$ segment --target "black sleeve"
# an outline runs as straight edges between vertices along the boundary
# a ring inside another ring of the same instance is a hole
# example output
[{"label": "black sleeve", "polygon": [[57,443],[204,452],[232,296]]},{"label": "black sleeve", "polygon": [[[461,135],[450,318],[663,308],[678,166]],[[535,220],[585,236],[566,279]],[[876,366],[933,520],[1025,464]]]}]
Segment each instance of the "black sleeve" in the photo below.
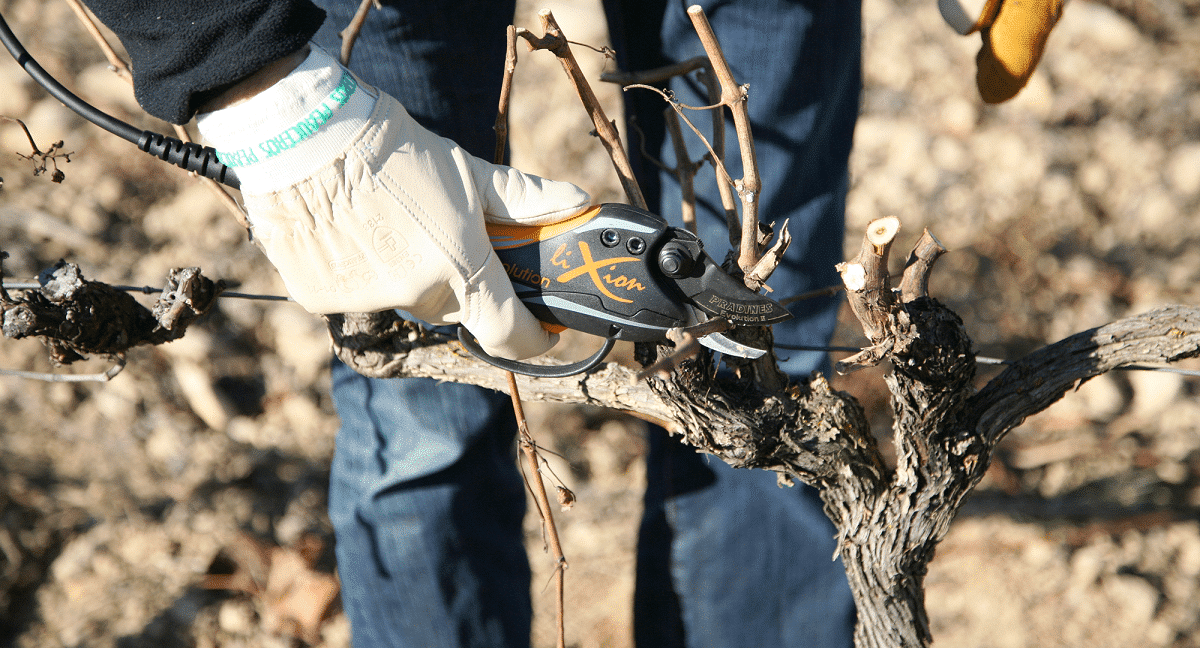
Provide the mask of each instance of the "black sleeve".
[{"label": "black sleeve", "polygon": [[324,12],[307,0],[84,0],[102,22],[116,33],[131,56],[136,99],[148,113],[176,124],[186,123],[206,98],[253,73],[266,64],[301,48],[319,28],[324,19]]}]

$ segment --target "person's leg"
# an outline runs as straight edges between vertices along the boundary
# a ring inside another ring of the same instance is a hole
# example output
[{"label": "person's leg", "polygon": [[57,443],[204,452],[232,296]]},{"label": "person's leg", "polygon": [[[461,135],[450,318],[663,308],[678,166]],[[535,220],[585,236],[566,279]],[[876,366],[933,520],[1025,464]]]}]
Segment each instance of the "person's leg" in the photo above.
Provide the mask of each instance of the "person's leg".
[{"label": "person's leg", "polygon": [[339,362],[333,368],[335,402],[342,420],[332,469],[329,510],[336,534],[336,553],[344,608],[350,619],[355,647],[486,648],[528,646],[530,629],[529,568],[522,541],[524,486],[514,468],[511,446],[515,425],[510,411],[478,388],[419,380],[368,380]]},{"label": "person's leg", "polygon": [[[836,551],[833,529],[814,490],[804,485],[781,489],[771,472],[736,470],[662,433],[651,437],[650,452],[657,492],[648,492],[639,545],[638,581],[635,596],[635,635],[637,646],[674,646],[727,648],[756,646],[846,648],[853,646],[854,606],[841,562],[833,561]],[[670,614],[673,600],[677,616]],[[669,562],[661,561],[669,551]]]},{"label": "person's leg", "polygon": [[[341,421],[331,476],[330,514],[336,533],[336,554],[355,647],[528,647],[530,630],[529,567],[523,544],[524,488],[513,458],[514,418],[508,397],[479,388],[420,379],[368,380],[335,360],[333,368],[333,393]],[[487,0],[455,3],[390,2],[372,11],[355,46],[350,68],[367,82],[399,99],[419,123],[488,159],[495,143],[492,130],[504,56],[505,27],[512,19],[514,3]],[[357,0],[317,0],[330,14],[314,42],[335,53],[341,44],[337,36],[359,4]]]},{"label": "person's leg", "polygon": [[[645,512],[641,529],[635,611],[635,633],[638,646],[852,646],[854,609],[841,564],[830,560],[836,551],[832,529],[813,488],[779,489],[772,473],[734,470],[715,459],[708,459],[661,432],[651,436]],[[751,86],[749,104],[763,187],[759,217],[780,227],[786,217],[795,242],[770,284],[781,298],[838,283],[834,265],[840,260],[849,150],[858,106],[861,33],[858,2],[842,0],[808,3],[773,0],[702,2],[738,80]],[[641,0],[610,1],[610,23],[623,65],[643,69],[700,55],[702,50],[682,3],[671,0],[654,9]],[[827,344],[837,321],[838,299],[802,301],[791,308],[797,319],[774,328],[780,344]],[[646,138],[647,150],[658,151],[669,166],[674,162],[670,142],[664,142],[661,99],[648,92],[626,92],[627,107]],[[729,241],[715,185],[710,178],[697,183],[699,233],[715,258],[722,258]],[[680,191],[674,178],[652,172],[639,174],[649,201],[670,219],[679,213]],[[797,380],[814,370],[829,370],[825,354],[780,351],[784,369]],[[694,79],[678,79],[669,85],[681,102],[694,106],[709,103]],[[726,135],[731,174],[742,175],[732,123]],[[703,150],[694,138],[688,137],[694,158]],[[706,131],[708,119],[692,114],[694,123]]]}]

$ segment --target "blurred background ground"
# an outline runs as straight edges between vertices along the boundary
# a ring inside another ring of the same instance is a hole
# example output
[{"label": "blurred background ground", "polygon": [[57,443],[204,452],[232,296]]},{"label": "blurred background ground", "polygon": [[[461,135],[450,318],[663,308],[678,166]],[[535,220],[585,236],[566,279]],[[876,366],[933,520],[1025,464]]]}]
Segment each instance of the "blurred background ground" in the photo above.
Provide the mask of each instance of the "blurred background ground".
[{"label": "blurred background ground", "polygon": [[[20,646],[347,646],[350,631],[331,596],[330,531],[323,510],[336,420],[328,394],[328,346],[321,323],[295,307],[227,299],[180,342],[133,352],[125,372],[108,384],[48,384],[0,376],[0,644]],[[959,38],[942,23],[933,0],[868,0],[864,3],[865,91],[853,156],[846,242],[853,251],[867,221],[888,214],[903,219],[902,242],[928,227],[953,251],[940,262],[931,291],[958,312],[984,355],[1013,358],[1069,334],[1166,303],[1197,304],[1200,253],[1200,0],[1072,0],[1037,73],[1019,98],[1001,107],[982,107],[972,86],[978,37]],[[941,545],[928,577],[928,609],[938,646],[1200,646],[1200,407],[1196,380],[1162,373],[1117,373],[1094,379],[1007,438],[994,468]],[[28,81],[14,64],[0,64],[0,114],[25,119],[42,149],[60,138],[73,154],[61,186],[31,175],[24,138],[16,128],[0,128],[0,247],[9,252],[7,275],[24,281],[62,257],[80,264],[89,277],[116,284],[160,285],[169,267],[199,265],[209,276],[237,280],[245,292],[280,293],[281,283],[242,231],[203,188],[72,115]],[[640,508],[642,425],[625,417],[588,408],[531,407],[536,437],[559,454],[554,470],[580,497],[572,512],[558,515],[568,559],[568,643],[579,646],[628,646],[634,545]],[[619,198],[605,158],[551,56],[522,54],[512,129],[515,166],[580,183],[602,201]],[[2,10],[45,67],[97,104],[142,127],[166,128],[143,116],[85,36],[64,2],[12,0]],[[540,31],[531,12],[548,5],[572,40],[602,44],[605,31],[593,0],[523,4],[518,24]],[[535,645],[552,646],[551,563],[532,517],[527,526],[534,570]],[[879,371],[863,371],[836,382],[863,400],[881,437],[887,437],[890,419]],[[52,371],[38,342],[2,340],[0,367]],[[602,57],[578,51],[593,79],[605,64]],[[860,341],[848,320],[839,342]],[[97,359],[72,372],[105,370]],[[604,88],[613,116],[620,97]]]}]

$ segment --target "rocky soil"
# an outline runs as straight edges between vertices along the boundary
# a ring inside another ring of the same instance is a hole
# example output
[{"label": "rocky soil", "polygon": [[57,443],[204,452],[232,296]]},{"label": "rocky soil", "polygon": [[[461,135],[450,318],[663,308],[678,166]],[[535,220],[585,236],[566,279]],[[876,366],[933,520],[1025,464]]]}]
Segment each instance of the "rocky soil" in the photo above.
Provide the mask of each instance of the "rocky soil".
[{"label": "rocky soil", "polygon": [[[293,305],[225,299],[181,341],[132,352],[124,372],[108,383],[46,383],[0,375],[0,644],[24,647],[347,646],[350,629],[337,607],[329,528],[323,510],[336,419],[329,398],[326,336],[320,323]],[[1200,303],[1200,0],[1075,0],[1068,5],[1039,71],[1019,98],[1001,107],[981,106],[972,85],[978,37],[958,37],[942,23],[933,0],[865,0],[864,20],[866,92],[855,144],[846,241],[853,251],[867,221],[887,214],[902,218],[902,245],[928,226],[951,250],[936,271],[931,291],[962,315],[983,356],[1011,358],[1075,332],[1166,303]],[[988,478],[953,526],[928,576],[928,606],[938,646],[1200,646],[1200,381],[1174,373],[1124,372],[1096,378],[1011,434]],[[160,286],[169,267],[199,265],[210,276],[239,281],[241,291],[279,294],[281,283],[236,223],[206,189],[68,113],[12,65],[0,62],[0,114],[24,119],[41,149],[60,139],[71,156],[61,185],[31,173],[28,142],[16,127],[0,128],[0,247],[10,253],[5,278],[27,280],[62,257],[77,262],[89,277],[115,284]],[[629,605],[642,473],[642,425],[626,417],[591,409],[538,407],[531,410],[536,437],[559,453],[554,470],[580,497],[573,510],[559,515],[568,560],[568,642],[579,647],[629,646]],[[602,200],[618,197],[606,162],[554,61],[543,53],[522,55],[512,136],[516,166],[581,183]],[[46,68],[100,106],[144,128],[166,128],[142,115],[64,3],[12,0],[2,11]],[[529,11],[549,5],[572,40],[601,44],[605,35],[591,0],[524,5],[518,24],[539,29]],[[537,520],[528,520],[538,647],[553,645],[549,558],[543,554]],[[109,368],[103,359],[55,369],[38,342],[2,340],[0,368],[88,374]],[[891,424],[879,371],[864,371],[837,380],[866,404],[882,438]],[[594,76],[605,64],[601,56],[579,53]],[[838,341],[861,341],[848,319]]]}]

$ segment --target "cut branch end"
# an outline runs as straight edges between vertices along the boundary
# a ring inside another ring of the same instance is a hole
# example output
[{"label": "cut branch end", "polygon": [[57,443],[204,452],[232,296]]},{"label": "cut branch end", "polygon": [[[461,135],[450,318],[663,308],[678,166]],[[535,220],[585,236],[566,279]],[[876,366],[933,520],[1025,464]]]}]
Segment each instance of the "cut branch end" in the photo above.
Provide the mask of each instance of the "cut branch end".
[{"label": "cut branch end", "polygon": [[861,263],[840,263],[837,267],[844,284],[849,291],[860,291],[864,289],[866,285],[866,273],[865,269]]},{"label": "cut branch end", "polygon": [[914,247],[906,263],[900,287],[901,299],[905,304],[919,298],[929,296],[928,283],[934,265],[939,257],[947,251],[938,239],[926,229],[921,238]]},{"label": "cut branch end", "polygon": [[[878,249],[892,243],[900,228],[900,221],[895,217],[890,216],[872,221],[867,228],[866,235],[867,240]],[[883,254],[882,249],[877,252]]]}]

